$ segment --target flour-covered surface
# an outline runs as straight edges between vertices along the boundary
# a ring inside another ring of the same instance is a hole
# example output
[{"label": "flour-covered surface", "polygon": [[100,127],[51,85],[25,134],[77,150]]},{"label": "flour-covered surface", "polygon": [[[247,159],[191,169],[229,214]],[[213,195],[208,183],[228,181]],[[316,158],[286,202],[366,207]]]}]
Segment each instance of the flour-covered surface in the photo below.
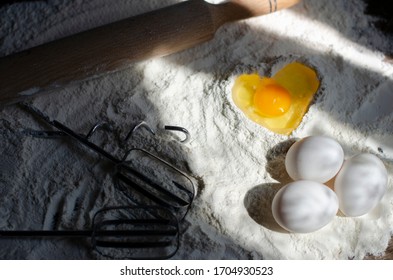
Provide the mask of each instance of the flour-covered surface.
[{"label": "flour-covered surface", "polygon": [[[229,24],[220,29],[212,41],[178,54],[136,63],[124,70],[31,99],[31,104],[80,133],[86,133],[93,124],[102,119],[115,124],[122,137],[139,121],[144,120],[158,132],[156,138],[141,130],[132,138],[132,144],[155,152],[192,176],[197,187],[197,195],[188,216],[182,223],[181,246],[174,259],[361,259],[369,255],[383,255],[393,231],[393,106],[393,63],[390,55],[393,45],[392,40],[374,26],[375,18],[365,14],[365,5],[360,1],[318,1],[306,0],[295,7],[272,14]],[[22,135],[23,129],[49,129],[17,106],[7,106],[0,111],[0,228],[4,230],[31,229],[78,229],[89,228],[93,214],[104,206],[129,204],[128,200],[114,188],[107,162],[69,139],[39,139]],[[360,152],[371,152],[383,159],[389,174],[388,189],[383,201],[368,216],[349,218],[337,215],[331,223],[317,232],[308,234],[289,234],[282,231],[272,218],[271,203],[274,195],[289,179],[284,166],[284,154],[294,140],[309,135],[326,135],[335,138],[344,148],[347,157]],[[180,1],[174,0],[158,1],[50,0],[9,5],[0,7],[0,55],[4,56],[64,36]],[[321,87],[300,126],[288,137],[275,134],[248,120],[232,102],[231,89],[235,76],[241,73],[256,71],[268,77],[291,61],[300,61],[316,69],[321,80]],[[0,239],[0,259],[101,259],[100,255],[90,250],[88,240],[60,238],[24,240]],[[93,141],[120,158],[124,152],[112,135],[99,132]],[[191,132],[191,142],[180,143],[182,135],[163,130],[164,125],[183,126]]]}]

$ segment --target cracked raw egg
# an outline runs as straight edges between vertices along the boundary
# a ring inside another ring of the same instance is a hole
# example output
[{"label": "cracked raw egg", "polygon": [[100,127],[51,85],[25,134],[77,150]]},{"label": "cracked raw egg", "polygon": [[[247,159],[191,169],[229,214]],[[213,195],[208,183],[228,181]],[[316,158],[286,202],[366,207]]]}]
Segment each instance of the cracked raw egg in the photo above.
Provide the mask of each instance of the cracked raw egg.
[{"label": "cracked raw egg", "polygon": [[298,62],[294,62],[287,65],[276,73],[272,78],[261,77],[257,74],[243,74],[236,78],[232,91],[233,100],[236,105],[248,118],[272,131],[280,134],[289,135],[300,123],[320,85],[316,72],[311,68]]}]

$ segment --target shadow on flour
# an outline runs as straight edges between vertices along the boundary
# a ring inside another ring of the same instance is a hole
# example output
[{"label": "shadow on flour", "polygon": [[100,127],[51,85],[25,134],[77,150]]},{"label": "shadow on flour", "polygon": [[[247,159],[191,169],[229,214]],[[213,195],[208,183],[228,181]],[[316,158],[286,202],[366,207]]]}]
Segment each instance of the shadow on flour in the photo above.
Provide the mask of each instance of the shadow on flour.
[{"label": "shadow on flour", "polygon": [[266,156],[267,162],[266,169],[272,178],[278,182],[276,183],[268,183],[259,185],[254,187],[246,193],[244,200],[244,205],[250,217],[257,223],[270,230],[282,233],[289,233],[284,229],[278,225],[273,216],[271,208],[272,208],[272,202],[274,197],[279,190],[288,183],[292,181],[285,169],[285,156],[291,145],[296,142],[296,139],[289,139],[289,140],[279,143],[268,151]]},{"label": "shadow on flour", "polygon": [[[352,42],[365,47],[371,50],[377,50],[392,58],[393,52],[386,41],[393,40],[393,23],[391,16],[393,10],[388,0],[376,1],[365,0],[359,1],[341,1],[344,3],[339,5],[340,9],[335,5],[326,5],[325,1],[302,0],[302,4],[292,10],[314,21],[322,22],[330,27]],[[359,19],[355,22],[348,23],[348,19],[353,18],[347,15],[353,14],[353,10],[359,10],[364,13],[365,17]],[[380,30],[381,34],[377,35]]]}]

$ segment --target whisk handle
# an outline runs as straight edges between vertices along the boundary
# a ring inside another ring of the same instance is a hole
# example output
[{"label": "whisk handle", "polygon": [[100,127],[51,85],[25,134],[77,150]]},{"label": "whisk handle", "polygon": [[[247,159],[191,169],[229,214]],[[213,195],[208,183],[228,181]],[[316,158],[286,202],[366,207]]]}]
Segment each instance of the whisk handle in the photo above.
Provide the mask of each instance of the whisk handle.
[{"label": "whisk handle", "polygon": [[32,238],[37,237],[35,238],[50,237],[89,237],[93,235],[93,231],[89,230],[58,230],[60,231],[52,230],[14,230],[16,231],[11,230],[3,231],[5,230],[1,231],[0,232],[0,238],[12,237],[27,238]]}]

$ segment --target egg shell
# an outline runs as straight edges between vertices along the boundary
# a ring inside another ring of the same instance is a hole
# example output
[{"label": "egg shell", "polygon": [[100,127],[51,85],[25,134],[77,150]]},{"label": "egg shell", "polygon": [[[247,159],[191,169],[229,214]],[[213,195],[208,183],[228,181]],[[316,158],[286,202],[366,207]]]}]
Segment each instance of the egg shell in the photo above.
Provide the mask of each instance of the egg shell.
[{"label": "egg shell", "polygon": [[341,168],[344,161],[344,152],[340,144],[336,140],[326,136],[308,136],[294,143],[287,152],[285,160],[285,165],[288,175],[294,180],[309,180],[324,183],[333,178]]},{"label": "egg shell", "polygon": [[387,187],[388,176],[387,171],[382,161],[376,156],[372,154],[363,153],[354,156],[347,160],[345,162],[337,176],[334,183],[334,189],[339,199],[339,208],[344,215],[351,217],[362,216],[372,210],[380,202],[386,191]]},{"label": "egg shell", "polygon": [[279,190],[275,196],[272,203],[272,213],[274,218],[279,225],[290,232],[299,233],[308,233],[316,231],[320,229],[332,221],[338,210],[338,199],[335,193],[328,187],[320,183],[312,181],[301,180],[299,181],[291,182]]}]

